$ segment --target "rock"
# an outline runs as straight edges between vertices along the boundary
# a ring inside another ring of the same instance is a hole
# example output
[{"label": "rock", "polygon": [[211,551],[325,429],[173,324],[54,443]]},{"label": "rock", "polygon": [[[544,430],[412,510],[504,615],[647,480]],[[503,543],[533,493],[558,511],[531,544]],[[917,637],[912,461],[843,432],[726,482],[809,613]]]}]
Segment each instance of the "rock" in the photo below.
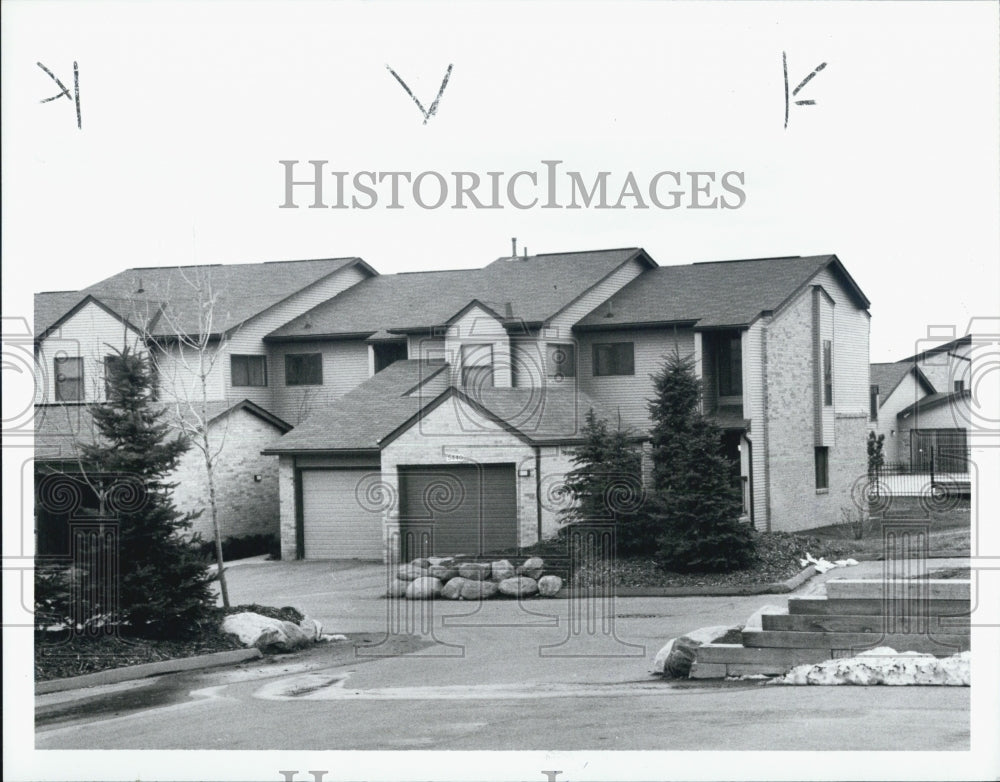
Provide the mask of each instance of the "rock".
[{"label": "rock", "polygon": [[524,562],[517,570],[517,575],[523,575],[536,580],[542,576],[544,566],[544,562],[541,558],[535,557],[531,557]]},{"label": "rock", "polygon": [[431,563],[428,558],[417,558],[412,560],[409,564],[417,568],[425,569],[429,567]]},{"label": "rock", "polygon": [[491,581],[466,580],[461,589],[461,598],[467,600],[478,600],[492,598],[496,593],[498,588],[496,583]]},{"label": "rock", "polygon": [[498,583],[498,591],[504,595],[514,597],[525,597],[533,595],[538,592],[538,584],[535,579],[524,576],[516,576],[504,580]]},{"label": "rock", "polygon": [[406,589],[410,582],[396,578],[392,580],[386,592],[386,598],[397,598],[405,596]]},{"label": "rock", "polygon": [[461,563],[458,570],[460,576],[469,580],[480,581],[486,580],[490,577],[491,567],[489,563],[478,563],[473,562],[469,563]]},{"label": "rock", "polygon": [[425,568],[410,563],[399,566],[397,570],[397,578],[406,581],[411,581],[417,578],[428,575]]},{"label": "rock", "polygon": [[671,641],[658,653],[654,662],[654,671],[658,662],[663,657],[662,669],[655,671],[667,677],[686,678],[690,672],[691,665],[695,658],[695,650],[702,645],[719,641],[732,629],[728,626],[714,626],[698,629]]},{"label": "rock", "polygon": [[554,597],[561,589],[563,584],[562,579],[558,576],[550,575],[540,577],[537,583],[539,594],[543,597]]},{"label": "rock", "polygon": [[428,557],[427,560],[430,566],[440,566],[449,567],[454,565],[455,561],[454,557]]},{"label": "rock", "polygon": [[441,565],[431,565],[427,570],[427,575],[437,578],[443,582],[446,582],[458,576],[458,569],[454,567],[450,567]]},{"label": "rock", "polygon": [[462,596],[462,591],[465,585],[470,583],[477,584],[482,582],[471,582],[467,579],[457,576],[448,580],[444,585],[441,592],[441,596],[446,599],[457,600]]},{"label": "rock", "polygon": [[322,624],[317,620],[308,617],[304,617],[298,624],[299,628],[309,637],[312,642],[319,642],[323,636],[323,631]]},{"label": "rock", "polygon": [[406,597],[409,599],[432,599],[440,595],[442,591],[442,584],[439,579],[429,576],[423,576],[413,580],[406,589]]},{"label": "rock", "polygon": [[491,565],[491,579],[496,582],[500,582],[504,580],[515,576],[515,570],[512,564],[507,560],[494,561]]},{"label": "rock", "polygon": [[236,635],[244,646],[270,650],[291,651],[307,646],[316,639],[315,626],[307,625],[308,630],[294,623],[275,619],[251,612],[242,612],[227,616],[222,623],[222,631]]},{"label": "rock", "polygon": [[653,673],[661,675],[665,675],[666,662],[673,648],[674,643],[676,639],[671,639],[666,645],[661,648],[654,659],[653,668]]}]

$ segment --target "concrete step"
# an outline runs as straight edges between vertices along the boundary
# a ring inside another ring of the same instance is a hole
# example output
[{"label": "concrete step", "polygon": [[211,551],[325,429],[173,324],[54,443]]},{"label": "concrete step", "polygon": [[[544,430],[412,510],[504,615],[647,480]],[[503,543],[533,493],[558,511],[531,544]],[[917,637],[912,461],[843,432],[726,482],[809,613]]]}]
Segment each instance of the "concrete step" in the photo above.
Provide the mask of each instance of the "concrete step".
[{"label": "concrete step", "polygon": [[744,646],[762,648],[809,648],[854,653],[878,646],[890,647],[899,652],[906,651],[926,652],[939,656],[947,656],[970,648],[970,638],[968,634],[950,633],[890,633],[783,631],[751,631],[743,630],[742,637]]},{"label": "concrete step", "polygon": [[970,621],[968,616],[942,620],[937,617],[918,616],[912,617],[869,615],[838,615],[778,614],[774,613],[762,615],[762,630],[767,631],[799,631],[882,633],[908,633],[934,631],[947,634],[968,634]]},{"label": "concrete step", "polygon": [[834,598],[819,596],[803,596],[788,598],[788,614],[826,615],[866,615],[915,616],[923,615],[949,617],[968,616],[971,612],[971,602],[966,600],[928,599],[888,600],[880,598]]},{"label": "concrete step", "polygon": [[969,601],[971,592],[971,580],[953,579],[865,579],[831,579],[825,583],[827,597],[833,599],[901,599],[960,600]]}]

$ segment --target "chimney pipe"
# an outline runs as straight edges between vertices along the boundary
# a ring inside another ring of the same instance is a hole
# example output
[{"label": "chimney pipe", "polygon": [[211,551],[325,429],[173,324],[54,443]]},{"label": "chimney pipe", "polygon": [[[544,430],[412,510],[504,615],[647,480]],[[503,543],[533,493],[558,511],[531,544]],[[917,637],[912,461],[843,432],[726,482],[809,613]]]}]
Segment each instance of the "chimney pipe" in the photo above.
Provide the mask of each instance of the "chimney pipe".
[{"label": "chimney pipe", "polygon": [[528,258],[528,251],[527,247],[524,247],[523,250],[523,256],[525,260]]},{"label": "chimney pipe", "polygon": [[511,241],[512,243],[512,257],[515,258],[517,257],[517,241],[516,237],[512,237]]}]

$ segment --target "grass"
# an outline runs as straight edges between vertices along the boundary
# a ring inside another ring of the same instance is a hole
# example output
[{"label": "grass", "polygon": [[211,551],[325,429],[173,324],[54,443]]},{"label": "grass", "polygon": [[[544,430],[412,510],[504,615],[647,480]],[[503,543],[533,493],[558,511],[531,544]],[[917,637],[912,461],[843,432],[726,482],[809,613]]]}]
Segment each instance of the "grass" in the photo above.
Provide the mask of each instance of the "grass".
[{"label": "grass", "polygon": [[243,648],[237,637],[221,631],[221,624],[227,614],[250,611],[274,618],[297,622],[302,618],[302,614],[292,607],[279,608],[249,604],[224,609],[215,607],[199,633],[188,639],[154,640],[131,637],[123,635],[89,636],[60,631],[35,631],[35,680],[40,681],[70,677],[120,667],[187,657]]}]

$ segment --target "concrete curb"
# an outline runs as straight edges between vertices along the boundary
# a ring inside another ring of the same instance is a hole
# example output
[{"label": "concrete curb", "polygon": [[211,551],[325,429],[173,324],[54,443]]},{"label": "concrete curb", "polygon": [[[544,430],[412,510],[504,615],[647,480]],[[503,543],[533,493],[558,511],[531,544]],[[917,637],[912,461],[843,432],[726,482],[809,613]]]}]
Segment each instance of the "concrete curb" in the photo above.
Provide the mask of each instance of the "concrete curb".
[{"label": "concrete curb", "polygon": [[683,597],[706,596],[742,596],[766,594],[789,594],[818,573],[811,564],[794,576],[782,582],[763,584],[693,587],[618,587],[613,590],[616,597]]},{"label": "concrete curb", "polygon": [[258,648],[233,650],[110,669],[80,676],[36,682],[34,694],[38,695],[109,684],[169,673],[233,664],[259,658],[263,655]]}]

